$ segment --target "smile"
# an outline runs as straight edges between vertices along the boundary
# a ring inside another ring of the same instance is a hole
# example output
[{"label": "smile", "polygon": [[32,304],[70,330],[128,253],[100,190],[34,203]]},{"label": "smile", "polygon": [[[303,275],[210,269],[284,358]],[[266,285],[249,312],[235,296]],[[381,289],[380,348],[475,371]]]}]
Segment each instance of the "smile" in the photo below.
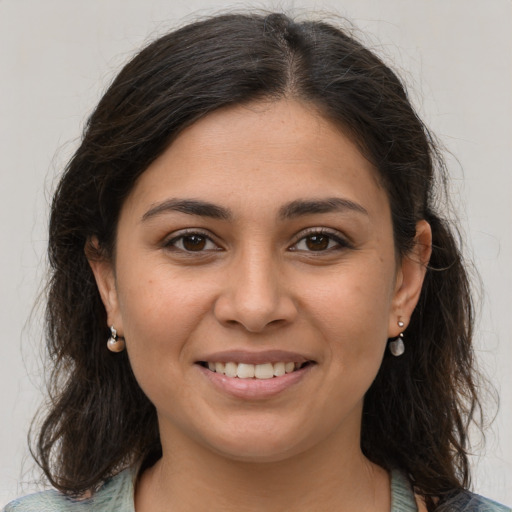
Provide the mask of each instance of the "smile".
[{"label": "smile", "polygon": [[311,363],[310,360],[302,363],[294,362],[281,362],[256,364],[229,362],[200,362],[201,366],[207,368],[212,372],[224,375],[230,378],[249,379],[271,379],[275,377],[280,377],[286,374],[292,373],[303,368]]}]

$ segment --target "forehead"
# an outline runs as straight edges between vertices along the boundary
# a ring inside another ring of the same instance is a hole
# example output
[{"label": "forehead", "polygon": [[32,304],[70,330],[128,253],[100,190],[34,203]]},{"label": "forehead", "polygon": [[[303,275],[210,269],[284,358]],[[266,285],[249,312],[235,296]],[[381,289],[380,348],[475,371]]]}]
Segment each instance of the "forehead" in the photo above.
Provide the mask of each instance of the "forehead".
[{"label": "forehead", "polygon": [[184,130],[158,159],[142,174],[127,201],[133,207],[146,207],[150,204],[182,195],[223,203],[232,203],[242,208],[256,199],[269,210],[277,210],[281,203],[300,198],[329,196],[340,194],[350,200],[365,201],[372,209],[387,208],[387,196],[379,184],[376,169],[361,153],[349,137],[337,126],[319,114],[313,105],[290,100],[280,100],[227,107],[211,113]]}]

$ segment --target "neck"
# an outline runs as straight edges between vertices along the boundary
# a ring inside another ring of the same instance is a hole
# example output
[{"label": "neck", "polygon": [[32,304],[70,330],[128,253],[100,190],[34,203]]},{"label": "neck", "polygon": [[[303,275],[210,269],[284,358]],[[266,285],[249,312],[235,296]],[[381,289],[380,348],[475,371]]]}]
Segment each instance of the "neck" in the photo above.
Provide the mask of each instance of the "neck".
[{"label": "neck", "polygon": [[204,509],[206,503],[210,512],[222,511],[253,512],[259,511],[274,512],[289,510],[304,512],[313,510],[360,511],[390,511],[390,485],[387,473],[364,457],[359,448],[347,447],[337,444],[337,449],[333,450],[331,442],[283,460],[262,463],[232,460],[202,447],[182,446],[176,450],[177,442],[175,447],[164,447],[163,456],[155,465],[144,472],[136,488],[136,512],[168,510],[178,512]]}]

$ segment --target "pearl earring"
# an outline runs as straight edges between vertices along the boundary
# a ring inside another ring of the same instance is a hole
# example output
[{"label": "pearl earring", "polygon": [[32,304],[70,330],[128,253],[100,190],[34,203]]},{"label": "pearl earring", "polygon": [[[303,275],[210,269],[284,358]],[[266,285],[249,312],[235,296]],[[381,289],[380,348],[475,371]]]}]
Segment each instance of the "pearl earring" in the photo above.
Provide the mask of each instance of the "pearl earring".
[{"label": "pearl earring", "polygon": [[[392,355],[396,357],[402,355],[405,351],[405,346],[403,340],[403,332],[400,332],[397,338],[389,342],[389,349]],[[403,328],[405,324],[400,319],[396,324],[401,328]]]},{"label": "pearl earring", "polygon": [[124,338],[118,336],[115,327],[111,325],[110,329],[111,331],[111,335],[107,342],[107,348],[111,351],[116,353],[125,350],[125,343]]}]

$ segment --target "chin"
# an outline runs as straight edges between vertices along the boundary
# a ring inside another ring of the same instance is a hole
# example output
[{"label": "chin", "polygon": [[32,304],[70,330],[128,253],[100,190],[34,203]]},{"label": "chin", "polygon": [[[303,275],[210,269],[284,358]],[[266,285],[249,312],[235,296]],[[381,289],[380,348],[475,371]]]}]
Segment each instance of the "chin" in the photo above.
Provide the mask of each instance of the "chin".
[{"label": "chin", "polygon": [[258,425],[251,428],[246,427],[239,430],[231,429],[229,433],[216,437],[207,441],[208,448],[215,453],[229,460],[251,463],[272,463],[285,460],[307,450],[316,443],[313,439],[305,437],[303,432],[291,432],[287,429],[278,429],[275,425],[271,428],[267,426]]}]

